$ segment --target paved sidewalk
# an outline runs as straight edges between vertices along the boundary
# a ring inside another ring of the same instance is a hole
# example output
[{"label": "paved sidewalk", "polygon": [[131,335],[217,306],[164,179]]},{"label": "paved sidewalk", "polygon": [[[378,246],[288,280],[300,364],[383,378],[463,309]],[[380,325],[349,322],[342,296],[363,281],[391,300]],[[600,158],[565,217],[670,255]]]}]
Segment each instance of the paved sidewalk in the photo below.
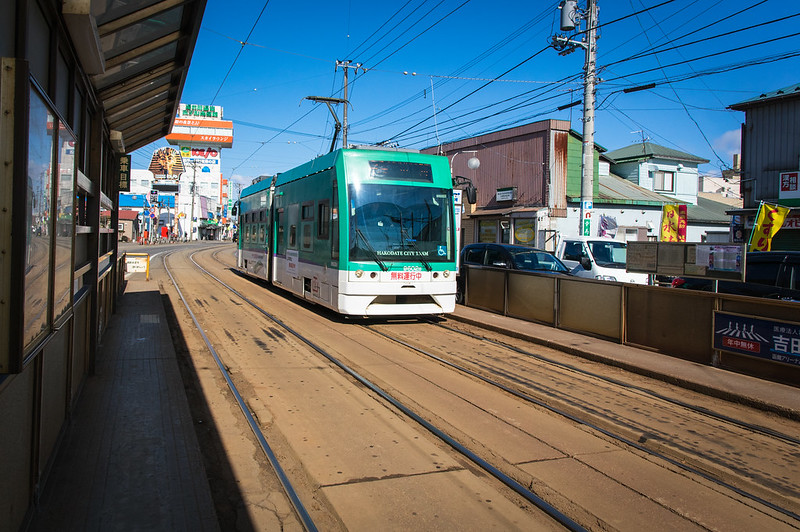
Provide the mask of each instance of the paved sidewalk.
[{"label": "paved sidewalk", "polygon": [[96,374],[87,378],[31,525],[30,531],[106,531],[110,530],[183,531],[218,531],[217,518],[163,306],[156,282],[146,282],[143,274],[133,274],[98,349]]},{"label": "paved sidewalk", "polygon": [[526,340],[555,348],[581,357],[615,366],[712,396],[744,404],[800,420],[800,389],[793,387],[649,351],[518,319],[456,304],[456,311],[450,318],[507,333]]}]

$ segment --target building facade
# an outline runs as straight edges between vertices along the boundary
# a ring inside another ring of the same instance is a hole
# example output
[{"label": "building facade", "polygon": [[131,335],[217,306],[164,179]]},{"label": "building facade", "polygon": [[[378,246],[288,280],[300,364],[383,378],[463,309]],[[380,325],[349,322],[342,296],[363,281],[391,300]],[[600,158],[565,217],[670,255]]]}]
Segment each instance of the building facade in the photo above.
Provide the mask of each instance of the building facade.
[{"label": "building facade", "polygon": [[790,207],[791,210],[782,227],[773,238],[772,250],[800,250],[800,83],[765,93],[730,106],[729,109],[745,112],[745,120],[741,129],[742,156],[741,161],[741,188],[743,200],[743,209],[730,211],[736,218],[736,227],[741,227],[745,240],[750,233],[760,202],[765,202]]},{"label": "building facade", "polygon": [[[476,203],[472,206],[462,199],[461,242],[497,242],[522,244],[554,251],[561,236],[576,236],[580,234],[582,221],[580,210],[582,170],[582,137],[571,128],[567,120],[546,120],[530,124],[424,149],[425,153],[441,154],[449,157],[456,185],[463,188],[470,183],[477,188]],[[661,207],[672,200],[631,183],[625,183],[609,172],[609,161],[601,154],[606,150],[596,144],[594,153],[592,235],[603,235],[626,240],[647,240],[658,234],[661,218]],[[614,224],[614,232],[601,228],[601,221]],[[480,165],[470,163],[474,157]]]}]

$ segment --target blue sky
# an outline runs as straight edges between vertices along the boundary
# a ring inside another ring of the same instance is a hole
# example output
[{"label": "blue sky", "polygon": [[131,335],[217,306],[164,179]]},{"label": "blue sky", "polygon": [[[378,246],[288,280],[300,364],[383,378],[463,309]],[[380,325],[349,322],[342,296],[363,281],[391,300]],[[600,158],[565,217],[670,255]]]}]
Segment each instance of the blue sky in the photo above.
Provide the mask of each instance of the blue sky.
[{"label": "blue sky", "polygon": [[[223,176],[248,185],[253,177],[284,171],[329,150],[334,125],[326,105],[303,99],[308,96],[343,97],[343,71],[335,62],[348,60],[363,65],[360,71],[349,70],[348,142],[368,144],[391,140],[406,148],[421,148],[544,119],[570,120],[574,129],[582,131],[581,104],[558,111],[558,107],[582,99],[583,49],[562,57],[549,44],[552,35],[560,32],[558,1],[476,0],[393,0],[388,2],[341,0],[297,2],[293,0],[235,1],[208,0],[181,103],[222,105],[225,119],[234,121],[234,147],[221,152]],[[718,175],[739,149],[739,131],[745,114],[726,109],[729,105],[800,82],[800,6],[785,1],[695,0],[599,0],[598,77],[595,141],[610,151],[646,140],[711,160],[699,170]],[[133,168],[146,168],[153,150],[168,145],[163,139],[134,152]],[[626,93],[623,89],[656,83],[655,89]],[[341,105],[336,110],[341,121],[344,112]]]}]

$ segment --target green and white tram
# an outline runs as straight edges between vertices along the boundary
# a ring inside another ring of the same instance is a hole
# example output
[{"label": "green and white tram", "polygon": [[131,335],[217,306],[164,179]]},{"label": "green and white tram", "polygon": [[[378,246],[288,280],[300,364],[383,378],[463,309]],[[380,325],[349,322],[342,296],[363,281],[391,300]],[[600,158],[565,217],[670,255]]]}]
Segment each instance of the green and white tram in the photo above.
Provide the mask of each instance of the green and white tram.
[{"label": "green and white tram", "polygon": [[451,175],[447,158],[409,150],[367,148],[336,150],[272,178],[262,179],[242,191],[239,203],[239,271],[264,279],[305,299],[347,315],[364,316],[394,316],[451,313],[455,308],[457,251]]}]

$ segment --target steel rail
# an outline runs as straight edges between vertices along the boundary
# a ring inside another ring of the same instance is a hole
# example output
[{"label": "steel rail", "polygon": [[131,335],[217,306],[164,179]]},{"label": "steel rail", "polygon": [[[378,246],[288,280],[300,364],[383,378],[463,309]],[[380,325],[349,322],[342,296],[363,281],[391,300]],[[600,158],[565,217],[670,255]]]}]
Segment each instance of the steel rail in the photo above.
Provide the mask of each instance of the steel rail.
[{"label": "steel rail", "polygon": [[436,322],[425,320],[444,329],[498,346],[552,365],[558,366],[588,377],[592,377],[627,389],[634,390],[694,412],[700,413],[754,432],[769,436],[800,446],[800,438],[785,434],[772,429],[733,418],[724,414],[718,413],[706,408],[668,397],[652,390],[589,371],[564,362],[559,361],[495,340],[481,336]]},{"label": "steel rail", "polygon": [[586,529],[526,487],[482,458],[442,430],[423,418],[397,399],[364,377],[341,361],[273,315],[198,264],[194,259],[193,253],[190,258],[197,268],[245,302],[257,311],[307,345],[364,386],[375,393],[451,447],[551,517],[570,531],[577,532],[585,532]]},{"label": "steel rail", "polygon": [[[638,443],[578,417],[566,411],[553,406],[478,373],[407,343],[368,326],[363,326],[364,328],[437,361],[489,384],[527,402],[534,404],[589,428],[597,431],[613,439],[638,450],[665,461],[687,472],[695,474],[708,481],[730,490],[739,495],[760,504],[795,520],[800,520],[800,515],[726,482],[699,469],[694,468],[668,456],[648,448]],[[479,339],[480,337],[464,333]],[[514,350],[511,346],[504,346]]]},{"label": "steel rail", "polygon": [[[208,338],[184,296],[173,276],[167,264],[167,255],[163,259],[165,269],[179,296],[215,361],[220,372],[223,376],[237,403],[270,463],[304,527],[309,532],[317,532],[317,528],[302,502],[293,487],[290,480],[284,471],[252,414],[246,404],[221,359]],[[193,257],[197,251],[190,256],[190,260],[196,264]]]}]

